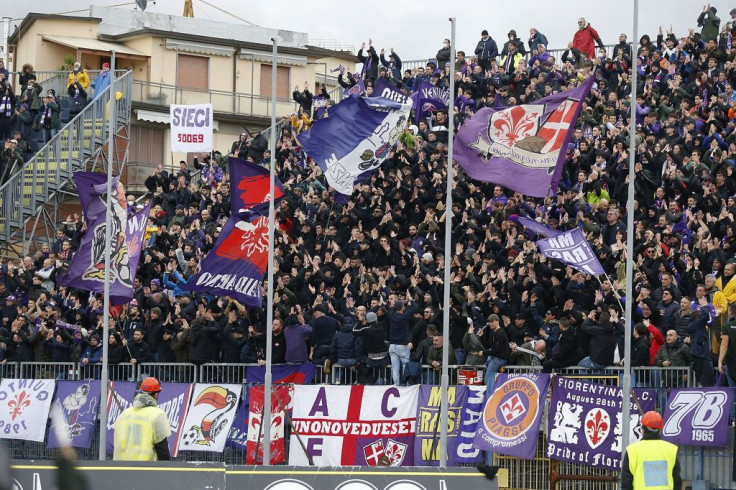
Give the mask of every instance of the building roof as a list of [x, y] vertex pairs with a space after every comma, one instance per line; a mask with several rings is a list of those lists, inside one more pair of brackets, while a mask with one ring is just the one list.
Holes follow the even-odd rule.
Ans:
[[119, 54], [131, 55], [145, 57], [149, 57], [148, 55], [137, 50], [129, 47], [123, 44], [104, 41], [91, 38], [75, 37], [43, 34], [42, 39], [58, 44], [70, 47], [94, 52], [105, 53], [115, 51]]

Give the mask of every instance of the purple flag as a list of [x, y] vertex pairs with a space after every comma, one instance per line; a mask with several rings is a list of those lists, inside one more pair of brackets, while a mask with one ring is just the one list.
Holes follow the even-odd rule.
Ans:
[[244, 386], [241, 403], [237, 411], [226, 442], [226, 445], [239, 449], [244, 450], [246, 449], [250, 407], [249, 395], [250, 389], [248, 386]]
[[127, 221], [126, 234], [126, 238], [128, 246], [128, 253], [130, 264], [130, 269], [135, 276], [143, 247], [143, 241], [145, 234], [147, 224], [147, 220], [150, 214], [150, 210], [153, 202], [149, 202], [145, 207], [129, 217]]
[[[296, 365], [272, 365], [272, 375], [273, 383], [311, 384], [315, 374], [315, 366], [311, 363], [304, 363]], [[246, 369], [246, 381], [250, 384], [261, 384], [265, 383], [265, 366], [248, 366]]]
[[475, 447], [505, 455], [531, 459], [535, 458], [539, 428], [550, 377], [549, 374], [503, 374], [498, 375], [492, 395], [486, 400], [481, 419], [477, 426], [474, 441]]
[[447, 110], [450, 98], [449, 89], [444, 89], [431, 84], [423, 79], [413, 101], [414, 103], [413, 109], [415, 110], [415, 122], [417, 123], [430, 112], [435, 112], [441, 110]]
[[526, 217], [518, 217], [518, 221], [527, 229], [537, 234], [543, 235], [549, 237], [554, 237], [564, 233], [564, 232], [544, 225], [540, 223], [533, 219]]
[[343, 98], [347, 98], [353, 95], [361, 95], [365, 93], [365, 85], [362, 79], [356, 79], [356, 84], [352, 86], [345, 89], [343, 93]]
[[[621, 470], [622, 451], [621, 447], [622, 433], [621, 413], [622, 391], [620, 387], [593, 383], [565, 377], [555, 377], [549, 412], [549, 433], [546, 454], [549, 458], [615, 470]], [[640, 416], [633, 400], [629, 397], [631, 413], [631, 429], [630, 440], [635, 441], [641, 438]], [[654, 409], [656, 398], [656, 389], [635, 391], [644, 412]]]
[[396, 87], [382, 78], [378, 78], [375, 83], [373, 96], [381, 97], [403, 104], [407, 104], [411, 103], [410, 96], [403, 93]]
[[499, 184], [528, 196], [543, 197], [554, 196], [562, 174], [567, 146], [584, 100], [590, 90], [594, 78], [590, 78], [575, 89], [547, 97], [533, 103], [509, 107], [504, 109], [484, 108], [480, 110], [460, 128], [455, 139], [455, 159], [469, 176], [477, 180]]
[[[79, 250], [73, 257], [67, 272], [57, 276], [57, 282], [61, 285], [98, 293], [103, 292], [105, 279], [106, 217], [106, 188], [107, 178], [105, 174], [90, 172], [76, 172], [74, 176], [88, 229], [82, 239]], [[127, 226], [126, 199], [123, 187], [115, 176], [112, 183], [113, 195], [112, 203], [111, 258], [111, 268], [107, 273], [110, 277], [110, 304], [121, 305], [130, 301], [134, 295], [132, 281], [136, 271], [131, 267], [126, 230]]]
[[538, 240], [536, 243], [539, 248], [540, 252], [549, 258], [556, 259], [584, 273], [594, 275], [601, 275], [606, 273], [582, 232], [578, 227], [551, 238]]
[[[262, 307], [262, 283], [268, 264], [269, 220], [267, 215], [269, 198], [269, 175], [267, 169], [238, 159], [230, 158], [231, 183], [231, 204], [233, 212], [223, 229], [214, 247], [201, 263], [200, 272], [183, 285], [183, 289], [199, 291], [230, 296], [251, 307]], [[276, 178], [276, 193], [275, 206], [283, 197], [283, 188]]]
[[467, 394], [460, 412], [459, 423], [459, 430], [455, 447], [455, 451], [451, 452], [449, 458], [450, 463], [455, 465], [468, 464], [478, 464], [481, 460], [481, 454], [480, 449], [474, 447], [473, 442], [477, 426], [482, 417], [485, 391], [485, 386], [477, 386], [471, 385], [467, 387]]
[[[67, 443], [73, 447], [82, 448], [89, 448], [95, 432], [96, 420], [100, 402], [100, 382], [92, 380], [78, 381], [63, 381], [57, 381], [56, 391], [52, 404], [58, 406], [67, 425]], [[62, 444], [57, 438], [56, 430], [54, 430], [52, 420], [52, 428], [49, 432], [47, 448], [60, 448]]]
[[[161, 383], [161, 390], [157, 402], [159, 408], [166, 412], [169, 421], [172, 434], [168, 441], [172, 458], [177, 456], [178, 441], [183, 432], [184, 415], [189, 405], [192, 392], [193, 385], [186, 383]], [[114, 449], [114, 434], [113, 425], [123, 411], [130, 407], [136, 394], [137, 383], [132, 382], [111, 382], [108, 393], [107, 448], [107, 453], [112, 453]]]
[[711, 387], [709, 388], [695, 388], [673, 389], [669, 396], [667, 407], [665, 411], [665, 422], [661, 432], [662, 439], [677, 444], [681, 444], [701, 446], [728, 446], [729, 440], [729, 432], [728, 427], [730, 406], [732, 406], [734, 397], [734, 389], [723, 387]]
[[[439, 466], [440, 435], [441, 431], [440, 420], [441, 387], [421, 384], [417, 408], [417, 425], [414, 446], [414, 466]], [[455, 453], [458, 440], [460, 414], [465, 401], [468, 395], [468, 386], [449, 386], [448, 391], [449, 421], [448, 432], [448, 445], [447, 450], [450, 455]]]
[[325, 111], [327, 108], [327, 103], [329, 99], [323, 95], [313, 95], [313, 103], [314, 119], [319, 119], [323, 118]]

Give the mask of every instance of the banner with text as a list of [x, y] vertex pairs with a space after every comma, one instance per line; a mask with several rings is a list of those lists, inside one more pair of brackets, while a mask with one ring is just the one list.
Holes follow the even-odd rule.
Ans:
[[517, 375], [502, 373], [497, 378], [494, 391], [485, 403], [481, 421], [477, 424], [474, 443], [479, 449], [492, 451], [499, 454], [530, 459], [535, 457], [539, 428], [550, 377], [548, 374], [521, 374]]
[[727, 446], [729, 439], [728, 425], [730, 408], [733, 404], [734, 392], [733, 388], [718, 387], [704, 388], [673, 389], [670, 394], [665, 412], [665, 422], [661, 433], [662, 439], [678, 444], [683, 444], [703, 446]]
[[575, 227], [574, 229], [550, 238], [538, 240], [536, 243], [541, 253], [547, 257], [558, 260], [584, 273], [594, 275], [601, 275], [606, 273], [592, 249], [581, 229]]
[[213, 148], [213, 139], [214, 121], [212, 104], [198, 104], [194, 105], [170, 105], [171, 152], [210, 152]]
[[306, 449], [316, 466], [356, 465], [361, 466], [412, 466], [414, 462], [414, 441], [416, 433], [417, 402], [419, 386], [404, 387], [388, 386], [363, 386], [295, 385], [294, 390], [293, 429], [290, 443], [289, 464], [301, 466], [310, 463], [295, 434], [300, 435]]
[[11, 379], [3, 379], [0, 383], [0, 439], [15, 439], [42, 442], [44, 439], [46, 427], [55, 386], [55, 380]]
[[[616, 470], [620, 470], [622, 453], [621, 447], [622, 433], [621, 412], [622, 391], [620, 387], [587, 382], [565, 377], [556, 377], [553, 382], [553, 389], [549, 412], [549, 432], [546, 454], [549, 458]], [[656, 390], [641, 389], [635, 391], [644, 412], [655, 409]], [[631, 428], [630, 441], [635, 441], [641, 438], [640, 416], [633, 400], [630, 396]]]
[[478, 385], [476, 386], [467, 386], [468, 390], [460, 414], [459, 429], [455, 451], [450, 453], [450, 463], [455, 465], [466, 464], [478, 464], [481, 460], [481, 451], [473, 443], [477, 426], [482, 417], [485, 394], [485, 386]]
[[[440, 435], [441, 431], [440, 422], [441, 389], [439, 386], [421, 385], [419, 391], [419, 399], [418, 403], [416, 437], [414, 447], [414, 466], [435, 466], [439, 464]], [[458, 431], [461, 411], [469, 389], [465, 386], [450, 386], [447, 391], [448, 401], [448, 455], [453, 455], [456, 451]]]
[[47, 448], [59, 448], [65, 443], [78, 448], [89, 448], [95, 432], [97, 415], [100, 402], [100, 381], [86, 380], [84, 381], [58, 381], [53, 403], [61, 410], [62, 416], [66, 424], [66, 441], [59, 441], [55, 430], [49, 430]]

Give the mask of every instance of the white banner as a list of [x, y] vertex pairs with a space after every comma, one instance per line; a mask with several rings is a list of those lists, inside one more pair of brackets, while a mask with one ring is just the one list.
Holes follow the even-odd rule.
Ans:
[[196, 383], [193, 392], [192, 401], [187, 412], [177, 450], [222, 452], [237, 411], [242, 385], [236, 384], [208, 384]]
[[[412, 466], [414, 462], [414, 440], [416, 432], [416, 414], [419, 386], [404, 387], [388, 386], [363, 386], [295, 385], [292, 418], [293, 428], [289, 452], [289, 465], [309, 465], [308, 452], [316, 466], [336, 466], [345, 465], [368, 466]], [[305, 453], [295, 434], [299, 434], [306, 449]]]
[[16, 439], [43, 442], [55, 385], [55, 380], [3, 379], [0, 383], [0, 439]]
[[213, 131], [214, 125], [212, 104], [199, 104], [195, 105], [170, 105], [171, 151], [182, 152], [210, 152], [213, 148]]

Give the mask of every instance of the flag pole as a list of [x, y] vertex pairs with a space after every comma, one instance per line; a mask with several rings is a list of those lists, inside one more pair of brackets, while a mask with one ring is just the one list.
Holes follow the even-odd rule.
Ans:
[[455, 40], [456, 18], [449, 18], [451, 25], [450, 54], [451, 70], [449, 84], [448, 113], [448, 147], [446, 193], [445, 228], [445, 235], [444, 250], [445, 254], [444, 269], [443, 310], [443, 341], [441, 387], [440, 428], [439, 467], [443, 468], [447, 467], [448, 445], [448, 420], [449, 356], [450, 342], [449, 338], [450, 310], [450, 268], [452, 251], [451, 247], [452, 217], [453, 150], [454, 130], [454, 93], [455, 85], [454, 81], [455, 59]]
[[272, 37], [272, 97], [270, 142], [269, 147], [271, 154], [269, 192], [269, 219], [268, 230], [269, 244], [268, 248], [267, 305], [266, 348], [266, 359], [262, 426], [265, 427], [264, 434], [263, 466], [270, 466], [271, 420], [272, 363], [272, 333], [273, 311], [273, 282], [274, 272], [273, 268], [274, 256], [275, 210], [274, 206], [275, 182], [276, 137], [275, 130], [276, 125], [277, 67], [277, 39]]
[[632, 45], [631, 88], [629, 143], [629, 174], [627, 209], [627, 249], [626, 272], [626, 284], [625, 293], [626, 297], [624, 326], [625, 336], [624, 362], [622, 394], [622, 452], [624, 452], [629, 443], [630, 427], [630, 406], [629, 402], [631, 387], [631, 329], [633, 305], [632, 295], [633, 287], [634, 223], [634, 193], [636, 141], [636, 95], [637, 91], [636, 46], [636, 39], [638, 39], [638, 0], [634, 0]]
[[107, 407], [108, 385], [108, 368], [110, 301], [111, 240], [112, 216], [112, 187], [115, 134], [116, 130], [116, 86], [115, 67], [116, 55], [114, 49], [111, 53], [108, 123], [109, 141], [107, 166], [106, 202], [105, 247], [104, 259], [105, 267], [103, 301], [103, 333], [102, 344], [103, 350], [101, 372], [100, 421], [99, 460], [106, 461], [107, 431], [107, 420], [108, 412]]

